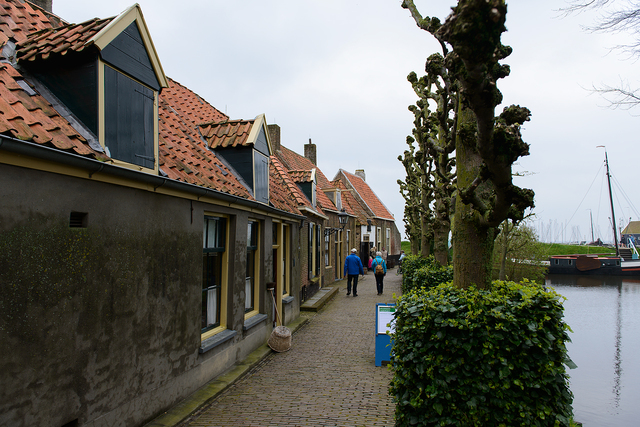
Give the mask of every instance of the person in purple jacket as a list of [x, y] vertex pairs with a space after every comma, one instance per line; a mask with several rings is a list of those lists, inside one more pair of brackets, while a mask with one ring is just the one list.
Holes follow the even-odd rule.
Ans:
[[344, 273], [347, 277], [347, 296], [351, 294], [351, 286], [353, 280], [353, 296], [356, 297], [357, 295], [357, 290], [358, 276], [364, 274], [363, 265], [360, 257], [356, 255], [357, 249], [353, 248], [350, 255], [346, 257], [344, 265]]

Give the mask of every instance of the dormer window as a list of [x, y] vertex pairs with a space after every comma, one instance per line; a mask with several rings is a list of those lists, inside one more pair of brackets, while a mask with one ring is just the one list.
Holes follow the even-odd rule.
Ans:
[[327, 196], [339, 211], [340, 210], [342, 209], [341, 191], [338, 189], [326, 189], [328, 190], [324, 190]]
[[257, 201], [265, 204], [269, 204], [269, 158], [271, 151], [266, 125], [266, 119], [263, 113], [253, 120], [230, 120], [222, 122], [205, 123], [200, 125], [200, 131], [207, 144], [229, 168], [235, 170]]
[[293, 179], [314, 207], [318, 206], [317, 205], [317, 183], [316, 170], [315, 168], [310, 171], [289, 171]]
[[106, 64], [104, 64], [104, 144], [111, 158], [149, 169], [155, 169], [157, 164], [157, 153], [155, 141], [157, 114], [156, 92]]
[[40, 82], [36, 86], [49, 101], [66, 116], [94, 149], [105, 152], [116, 165], [152, 173], [158, 173], [158, 95], [161, 88], [168, 85], [151, 40], [139, 6], [135, 5], [115, 18], [67, 25], [39, 33], [19, 45], [17, 51], [18, 62], [30, 71]]

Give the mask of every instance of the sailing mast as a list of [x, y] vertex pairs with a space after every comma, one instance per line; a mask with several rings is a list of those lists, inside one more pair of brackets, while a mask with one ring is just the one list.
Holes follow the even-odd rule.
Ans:
[[605, 160], [607, 177], [608, 181], [608, 185], [610, 200], [611, 211], [612, 217], [612, 225], [614, 237], [614, 241], [616, 253], [616, 256], [620, 256], [619, 251], [617, 236], [616, 225], [614, 210], [611, 185], [610, 173], [607, 154], [606, 147], [602, 146], [597, 146], [600, 147], [605, 148]]

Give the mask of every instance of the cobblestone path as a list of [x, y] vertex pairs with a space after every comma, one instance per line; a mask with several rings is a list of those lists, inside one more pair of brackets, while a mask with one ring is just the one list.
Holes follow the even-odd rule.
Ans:
[[317, 314], [302, 313], [303, 316], [311, 316], [310, 322], [292, 336], [292, 349], [283, 353], [273, 353], [243, 378], [228, 389], [209, 405], [187, 421], [180, 427], [244, 426], [248, 427], [287, 426], [394, 426], [394, 406], [388, 392], [391, 374], [385, 366], [375, 367], [375, 305], [379, 302], [393, 302], [392, 293], [400, 294], [401, 276], [397, 276], [395, 269], [390, 269], [385, 279], [384, 295], [377, 296], [374, 276], [370, 273], [359, 280], [358, 297], [346, 296], [346, 282], [336, 282], [341, 291]]

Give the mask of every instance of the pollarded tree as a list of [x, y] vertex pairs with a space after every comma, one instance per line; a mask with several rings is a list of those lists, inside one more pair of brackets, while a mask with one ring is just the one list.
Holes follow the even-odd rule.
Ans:
[[406, 141], [409, 146], [409, 150], [405, 150], [404, 155], [397, 158], [403, 163], [407, 175], [405, 181], [399, 180], [400, 192], [405, 200], [405, 212], [404, 221], [407, 226], [406, 230], [410, 240], [413, 254], [419, 254], [425, 257], [429, 255], [433, 232], [432, 226], [433, 220], [433, 213], [431, 209], [431, 203], [433, 199], [433, 186], [431, 182], [432, 161], [424, 156], [422, 144], [418, 142], [418, 148], [414, 147], [415, 138], [408, 136]]
[[[419, 79], [413, 72], [407, 77], [419, 99], [415, 106], [422, 111], [426, 119], [421, 128], [425, 156], [433, 162], [433, 183], [434, 205], [433, 212], [434, 258], [441, 265], [447, 265], [449, 252], [448, 238], [451, 230], [451, 214], [452, 206], [451, 202], [455, 187], [455, 173], [453, 169], [455, 165], [455, 160], [452, 155], [455, 150], [455, 135], [456, 131], [455, 112], [458, 97], [457, 86], [451, 79], [444, 59], [448, 53], [446, 45], [442, 44], [442, 54], [437, 53], [430, 56], [427, 60], [425, 68], [426, 75]], [[434, 112], [429, 109], [430, 103], [435, 106]], [[414, 133], [419, 130], [415, 127]]]
[[528, 145], [521, 140], [520, 126], [531, 117], [528, 108], [514, 106], [506, 107], [501, 115], [495, 117], [495, 107], [501, 103], [502, 96], [496, 85], [497, 80], [509, 75], [509, 67], [498, 63], [511, 53], [511, 48], [501, 44], [500, 39], [505, 26], [507, 8], [504, 0], [460, 0], [443, 25], [438, 18], [422, 17], [412, 0], [403, 0], [402, 7], [409, 9], [418, 26], [432, 34], [443, 45], [452, 47], [443, 59], [451, 80], [456, 82], [459, 93], [455, 115], [456, 172], [457, 176], [453, 236], [454, 285], [465, 288], [473, 284], [484, 288], [490, 284], [495, 230], [505, 219], [521, 220], [525, 209], [533, 206], [533, 191], [515, 186], [512, 181], [512, 165], [520, 156], [528, 155]]
[[421, 187], [419, 173], [416, 167], [415, 154], [415, 148], [413, 144], [413, 139], [408, 138], [407, 143], [410, 147], [397, 159], [402, 162], [406, 172], [406, 176], [405, 181], [397, 180], [397, 182], [400, 187], [400, 192], [405, 200], [404, 216], [405, 230], [411, 245], [411, 253], [416, 256], [420, 249], [420, 244], [422, 228], [422, 224]]

